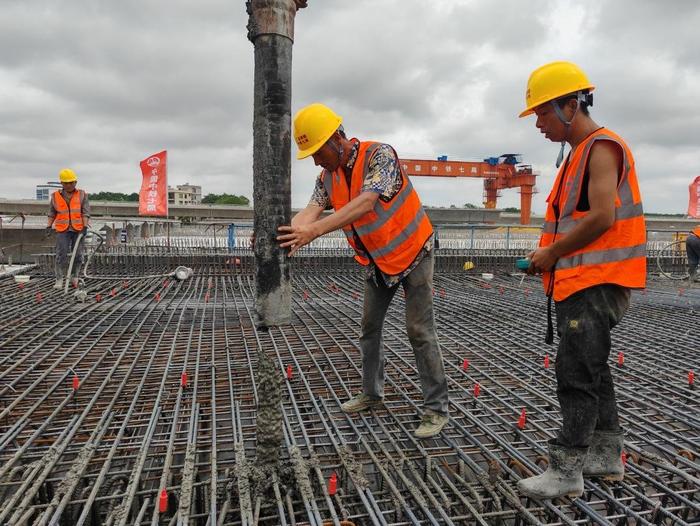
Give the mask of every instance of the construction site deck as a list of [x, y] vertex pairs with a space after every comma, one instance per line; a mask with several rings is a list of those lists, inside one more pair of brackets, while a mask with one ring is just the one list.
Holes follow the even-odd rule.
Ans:
[[[361, 390], [359, 338], [363, 301], [363, 273], [345, 251], [319, 250], [293, 259], [292, 324], [260, 331], [255, 325], [253, 259], [248, 249], [142, 247], [96, 254], [83, 285], [88, 297], [81, 303], [53, 288], [53, 254], [39, 255], [26, 283], [18, 283], [9, 275], [0, 278], [0, 524], [119, 525], [133, 524], [343, 526], [579, 524], [687, 525], [700, 523], [700, 401], [693, 376], [699, 369], [700, 289], [651, 275], [647, 290], [634, 291], [629, 312], [614, 332], [610, 359], [625, 438], [626, 475], [621, 483], [589, 478], [582, 498], [535, 501], [518, 496], [515, 482], [547, 467], [546, 444], [560, 426], [555, 377], [556, 347], [545, 344], [546, 302], [539, 278], [514, 273], [513, 261], [521, 250], [437, 250], [434, 286], [435, 313], [450, 393], [450, 421], [440, 436], [420, 441], [412, 435], [420, 420], [422, 397], [413, 352], [405, 331], [404, 299], [398, 291], [385, 321], [386, 391], [383, 406], [355, 416], [342, 413], [340, 404]], [[260, 389], [256, 377], [260, 352], [270, 357], [282, 386], [283, 470], [269, 481], [254, 481], [251, 474], [256, 463], [256, 425]], [[183, 281], [164, 276], [179, 264], [193, 268], [193, 276]]]

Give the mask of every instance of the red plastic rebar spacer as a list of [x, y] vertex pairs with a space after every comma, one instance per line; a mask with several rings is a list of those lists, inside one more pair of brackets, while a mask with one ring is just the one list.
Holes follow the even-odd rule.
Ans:
[[441, 288], [440, 291], [440, 297], [442, 298], [446, 298], [446, 292], [444, 288]]
[[287, 380], [291, 380], [292, 378], [292, 365], [290, 364], [288, 364], [286, 370], [286, 376]]
[[110, 293], [112, 297], [115, 297], [116, 295], [116, 288], [112, 288], [111, 293]]
[[625, 361], [624, 354], [621, 350], [619, 353], [618, 351], [618, 359], [617, 363], [618, 367], [622, 367], [624, 364], [624, 359]]
[[524, 430], [526, 423], [526, 409], [522, 408], [520, 416], [518, 420], [517, 425], [520, 430]]
[[478, 397], [480, 393], [480, 385], [479, 383], [475, 383], [473, 391], [473, 394], [475, 398], [479, 398]]
[[504, 293], [504, 287], [500, 286], [499, 289], [499, 294], [503, 295]]
[[337, 488], [337, 476], [335, 472], [333, 472], [330, 477], [329, 479], [328, 488], [328, 492], [329, 496], [333, 496], [336, 494]]
[[36, 302], [41, 303], [43, 299], [41, 292], [37, 292], [36, 295]]
[[73, 376], [72, 383], [72, 388], [74, 392], [78, 390], [79, 388], [80, 382], [78, 377], [77, 374]]
[[163, 488], [160, 493], [159, 502], [159, 513], [164, 513], [167, 511], [168, 505], [168, 496], [167, 492], [165, 488]]
[[544, 368], [547, 369], [549, 368], [550, 364], [550, 360], [548, 355], [545, 355], [544, 360]]
[[161, 298], [159, 293], [156, 293], [155, 296], [155, 301], [158, 302], [159, 302]]
[[623, 450], [621, 453], [621, 460], [624, 466], [627, 462], [627, 455], [625, 451]]
[[166, 288], [168, 287], [170, 283], [169, 284], [169, 280], [165, 279], [163, 283], [163, 287]]
[[25, 287], [25, 283], [19, 283], [18, 285], [19, 289], [24, 289]]
[[694, 383], [695, 375], [694, 370], [690, 369], [687, 376], [688, 380], [688, 383], [689, 387], [693, 387]]
[[463, 371], [467, 371], [469, 367], [469, 360], [465, 358], [463, 361], [462, 366]]
[[184, 388], [182, 389], [187, 388], [188, 380], [187, 373], [186, 371], [181, 373], [181, 387]]
[[309, 300], [309, 298], [310, 296], [308, 291], [306, 290], [304, 290], [303, 295], [303, 300], [305, 301]]
[[99, 293], [97, 293], [95, 297], [96, 302], [101, 302], [102, 298], [102, 295]]

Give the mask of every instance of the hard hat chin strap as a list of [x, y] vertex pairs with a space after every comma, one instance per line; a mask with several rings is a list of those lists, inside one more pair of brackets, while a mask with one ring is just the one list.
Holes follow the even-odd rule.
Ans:
[[580, 106], [580, 102], [586, 102], [587, 98], [587, 94], [582, 91], [578, 91], [576, 94], [576, 108], [570, 120], [567, 120], [564, 115], [563, 111], [557, 102], [558, 99], [551, 101], [551, 103], [558, 118], [565, 125], [565, 134], [564, 138], [561, 142], [561, 146], [556, 163], [556, 167], [559, 168], [563, 161], [565, 147], [568, 139], [571, 124]]

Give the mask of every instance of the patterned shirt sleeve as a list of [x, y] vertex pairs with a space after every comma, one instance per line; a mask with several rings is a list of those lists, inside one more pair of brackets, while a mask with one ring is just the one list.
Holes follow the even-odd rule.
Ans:
[[379, 146], [370, 160], [367, 173], [362, 188], [362, 192], [369, 191], [377, 193], [385, 200], [389, 200], [394, 197], [401, 187], [402, 180], [396, 155], [392, 147], [386, 143]]
[[319, 207], [325, 210], [330, 208], [330, 200], [321, 178], [323, 171], [318, 175], [315, 185], [309, 205], [314, 205]]

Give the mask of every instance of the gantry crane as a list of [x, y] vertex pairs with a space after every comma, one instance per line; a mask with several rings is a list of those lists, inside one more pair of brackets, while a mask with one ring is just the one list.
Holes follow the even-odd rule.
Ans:
[[519, 154], [504, 154], [498, 157], [490, 157], [480, 161], [448, 161], [446, 156], [441, 156], [434, 160], [400, 159], [402, 168], [408, 176], [455, 177], [475, 177], [484, 179], [483, 205], [488, 209], [494, 209], [501, 189], [520, 187], [521, 201], [521, 209], [520, 223], [525, 225], [530, 223], [532, 195], [537, 192], [535, 185], [537, 174], [533, 173], [531, 165], [521, 164]]

